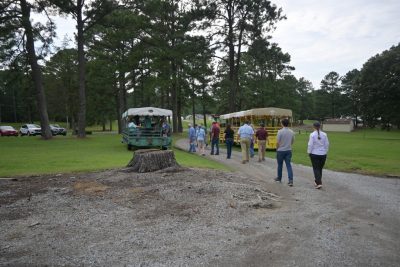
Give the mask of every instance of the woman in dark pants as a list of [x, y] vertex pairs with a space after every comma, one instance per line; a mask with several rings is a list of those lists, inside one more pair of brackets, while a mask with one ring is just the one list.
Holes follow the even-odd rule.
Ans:
[[322, 188], [322, 170], [324, 166], [327, 157], [327, 153], [329, 149], [329, 141], [326, 133], [320, 130], [320, 126], [321, 126], [319, 122], [313, 123], [314, 129], [313, 133], [310, 134], [307, 151], [310, 157], [313, 168], [314, 175], [315, 179], [315, 188], [318, 189]]
[[231, 125], [229, 124], [228, 123], [224, 132], [225, 136], [225, 140], [227, 149], [227, 159], [230, 159], [231, 157], [232, 148], [234, 140], [234, 132], [231, 128]]

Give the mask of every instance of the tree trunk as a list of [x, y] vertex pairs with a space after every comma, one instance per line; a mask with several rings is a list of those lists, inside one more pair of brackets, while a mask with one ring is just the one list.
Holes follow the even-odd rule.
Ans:
[[86, 128], [86, 94], [85, 89], [86, 91], [85, 84], [85, 69], [86, 61], [85, 63], [84, 44], [84, 22], [82, 16], [83, 0], [77, 0], [77, 28], [78, 58], [79, 80], [79, 102], [78, 125], [78, 138], [86, 138], [85, 126]]
[[127, 167], [129, 167], [129, 171], [142, 173], [147, 172], [153, 172], [158, 170], [167, 168], [172, 167], [180, 167], [178, 163], [177, 163], [175, 159], [174, 152], [171, 150], [146, 149], [145, 149], [142, 149], [135, 152], [133, 157], [129, 163], [128, 163]]
[[229, 70], [229, 95], [228, 112], [230, 113], [236, 111], [235, 105], [236, 99], [236, 95], [235, 72], [235, 58], [234, 35], [234, 28], [233, 30], [234, 22], [234, 16], [233, 11], [234, 13], [233, 7], [231, 2], [228, 7], [227, 11], [228, 17], [228, 46], [229, 50], [228, 54]]
[[119, 106], [121, 106], [119, 94], [119, 89], [117, 83], [117, 81], [115, 81], [115, 89], [114, 94], [116, 102], [116, 109], [117, 119], [118, 133], [119, 131], [119, 134], [122, 129], [122, 122], [120, 113], [121, 107]]
[[126, 109], [126, 96], [125, 77], [125, 72], [121, 71], [119, 71], [118, 79], [118, 83], [117, 90], [118, 99], [117, 104], [118, 102], [118, 116], [119, 120], [118, 129], [118, 133], [121, 134], [122, 132], [122, 123], [121, 119], [120, 119], [124, 111], [125, 113]]
[[196, 124], [196, 118], [195, 103], [195, 89], [194, 85], [195, 86], [193, 82], [192, 83], [192, 106], [193, 126]]
[[205, 94], [205, 88], [206, 86], [204, 82], [202, 85], [202, 105], [203, 121], [205, 129], [207, 129], [207, 124], [206, 111]]
[[50, 128], [45, 94], [43, 86], [42, 75], [40, 68], [37, 62], [37, 59], [35, 51], [34, 42], [33, 32], [30, 20], [30, 8], [25, 0], [21, 0], [22, 22], [24, 26], [26, 37], [26, 47], [28, 55], [28, 59], [32, 70], [32, 77], [36, 88], [38, 104], [38, 107], [40, 115], [41, 129], [42, 129], [41, 134], [43, 139], [47, 140], [52, 138], [52, 134]]
[[177, 68], [174, 60], [172, 60], [171, 63], [171, 73], [172, 77], [171, 92], [172, 110], [173, 112], [172, 118], [173, 124], [173, 132], [178, 132], [178, 121], [177, 117], [178, 109], [178, 104], [177, 85]]
[[15, 90], [13, 87], [12, 92], [13, 108], [14, 123], [15, 122], [17, 122], [17, 114], [16, 99], [15, 94]]

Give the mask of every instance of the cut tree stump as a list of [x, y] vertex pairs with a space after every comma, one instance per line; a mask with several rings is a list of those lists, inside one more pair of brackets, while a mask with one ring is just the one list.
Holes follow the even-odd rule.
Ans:
[[133, 157], [128, 164], [129, 171], [142, 173], [147, 172], [152, 172], [163, 169], [171, 167], [181, 167], [176, 161], [173, 150], [144, 149], [139, 150], [135, 151]]

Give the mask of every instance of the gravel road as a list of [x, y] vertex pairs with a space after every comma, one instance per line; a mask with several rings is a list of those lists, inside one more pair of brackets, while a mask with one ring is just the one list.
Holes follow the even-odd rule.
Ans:
[[[324, 170], [323, 177], [324, 188], [320, 190], [314, 189], [312, 169], [306, 166], [293, 164], [294, 178], [294, 187], [287, 187], [287, 174], [284, 165], [283, 182], [278, 184], [272, 179], [276, 177], [276, 161], [268, 158], [259, 164], [257, 155], [247, 164], [241, 164], [241, 156], [240, 152], [234, 152], [232, 159], [226, 159], [226, 153], [223, 149], [219, 156], [207, 155], [217, 161], [230, 165], [238, 171], [266, 186], [273, 193], [281, 196], [282, 208], [270, 218], [271, 222], [270, 228], [265, 233], [261, 232], [251, 243], [251, 253], [246, 254], [242, 259], [226, 259], [218, 262], [243, 266], [247, 265], [264, 266], [268, 258], [268, 266], [400, 266], [400, 179], [377, 177]], [[176, 145], [182, 149], [187, 149], [187, 140], [180, 140]], [[272, 231], [275, 238], [271, 238]]]
[[[97, 266], [400, 266], [400, 180], [326, 171], [323, 176], [324, 188], [316, 191], [313, 186], [312, 171], [309, 167], [294, 165], [294, 187], [276, 183], [272, 180], [276, 175], [276, 162], [269, 159], [259, 164], [256, 157], [246, 165], [241, 164], [240, 153], [234, 151], [232, 159], [227, 161], [225, 151], [221, 150], [220, 156], [205, 155], [236, 169], [232, 172], [196, 169], [175, 169], [143, 174], [128, 173], [121, 169], [79, 174], [61, 174], [0, 180], [0, 266], [74, 266], [78, 265]], [[186, 149], [186, 140], [179, 140], [176, 146]]]

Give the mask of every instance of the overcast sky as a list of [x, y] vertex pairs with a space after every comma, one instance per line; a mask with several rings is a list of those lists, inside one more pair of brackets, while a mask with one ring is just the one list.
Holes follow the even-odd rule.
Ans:
[[[272, 33], [273, 41], [278, 43], [283, 50], [291, 55], [291, 63], [296, 69], [293, 73], [297, 78], [304, 77], [312, 82], [316, 90], [324, 76], [331, 71], [335, 71], [342, 75], [355, 68], [360, 69], [369, 58], [383, 51], [400, 42], [400, 0], [279, 0], [272, 0], [277, 6], [282, 8], [288, 19], [278, 23], [276, 31]], [[57, 33], [61, 41], [66, 33], [73, 40], [72, 32], [75, 28], [74, 21], [66, 21], [58, 18], [58, 26]]]
[[288, 19], [278, 23], [277, 28], [273, 35], [273, 41], [278, 43], [283, 50], [291, 55], [291, 63], [296, 69], [293, 74], [298, 78], [303, 77], [311, 81], [317, 90], [320, 85], [320, 81], [331, 71], [335, 71], [342, 75], [355, 68], [360, 69], [369, 58], [383, 51], [400, 42], [400, 0], [349, 0], [345, 1], [331, 0], [272, 0], [277, 6], [282, 8]]

